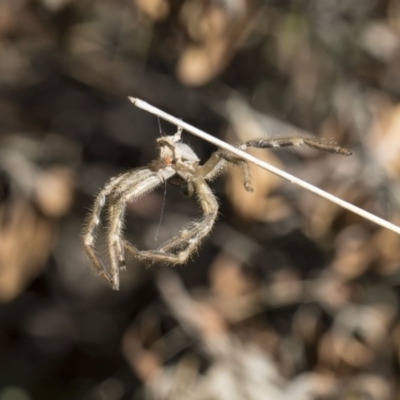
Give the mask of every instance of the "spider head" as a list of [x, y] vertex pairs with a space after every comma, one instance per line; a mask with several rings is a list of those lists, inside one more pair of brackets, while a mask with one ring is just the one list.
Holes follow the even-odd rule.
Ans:
[[157, 145], [159, 149], [160, 153], [160, 159], [164, 161], [168, 165], [172, 165], [183, 164], [186, 166], [190, 166], [197, 165], [199, 161], [198, 157], [195, 153], [188, 145], [181, 142], [181, 133], [182, 129], [180, 128], [176, 134], [169, 136], [164, 136], [157, 139]]

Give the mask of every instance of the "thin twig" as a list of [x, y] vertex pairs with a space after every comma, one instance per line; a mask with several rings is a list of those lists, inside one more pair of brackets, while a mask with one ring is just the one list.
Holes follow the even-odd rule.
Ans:
[[223, 141], [218, 139], [195, 127], [177, 118], [172, 116], [153, 106], [137, 98], [128, 97], [131, 102], [137, 107], [168, 121], [173, 124], [219, 147], [229, 151], [245, 160], [253, 163], [258, 166], [283, 178], [326, 199], [371, 221], [396, 233], [400, 234], [400, 227], [397, 226], [383, 219], [341, 199], [294, 176], [277, 168]]

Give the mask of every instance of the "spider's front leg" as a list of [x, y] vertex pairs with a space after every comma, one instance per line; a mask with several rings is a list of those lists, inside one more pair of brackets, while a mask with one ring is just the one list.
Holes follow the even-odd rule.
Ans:
[[104, 265], [101, 259], [95, 251], [95, 246], [96, 232], [101, 222], [101, 216], [103, 208], [109, 198], [109, 196], [126, 178], [131, 172], [127, 172], [115, 178], [111, 179], [109, 183], [102, 189], [96, 198], [92, 212], [90, 213], [82, 235], [84, 248], [87, 254], [89, 259], [99, 275], [108, 283], [112, 285], [112, 278], [109, 272]]
[[[119, 270], [125, 267], [125, 261], [123, 245], [122, 233], [125, 209], [126, 203], [154, 189], [160, 184], [175, 174], [175, 171], [170, 167], [166, 167], [156, 172], [148, 168], [142, 168], [127, 172], [116, 178], [112, 179], [108, 185], [100, 192], [96, 200], [94, 209], [90, 217], [87, 225], [84, 231], [83, 238], [84, 246], [90, 260], [101, 277], [107, 281], [117, 291], [119, 287]], [[106, 228], [108, 253], [110, 264], [110, 272], [106, 269], [99, 256], [96, 254], [94, 246], [96, 230], [100, 223], [100, 217], [103, 207], [106, 207], [108, 214], [108, 219]]]
[[109, 214], [108, 233], [107, 231], [108, 241], [108, 248], [110, 263], [112, 278], [112, 285], [113, 289], [118, 290], [119, 286], [119, 269], [125, 266], [124, 251], [124, 245], [126, 241], [122, 239], [122, 233], [125, 208], [127, 203], [156, 188], [158, 185], [172, 177], [175, 173], [175, 170], [169, 166], [155, 172], [149, 169], [143, 169], [146, 173], [146, 177], [142, 177], [139, 181], [134, 174], [127, 178], [123, 185], [121, 184], [121, 189], [113, 196], [108, 209]]

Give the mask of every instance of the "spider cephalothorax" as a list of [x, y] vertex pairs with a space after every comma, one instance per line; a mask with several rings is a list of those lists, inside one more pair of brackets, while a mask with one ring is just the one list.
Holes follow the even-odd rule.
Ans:
[[[220, 150], [214, 153], [204, 164], [200, 165], [198, 157], [189, 146], [181, 142], [181, 128], [177, 133], [171, 136], [164, 136], [158, 139], [159, 157], [147, 166], [129, 171], [111, 179], [100, 192], [97, 197], [83, 233], [83, 243], [89, 258], [96, 270], [116, 291], [119, 287], [119, 270], [125, 268], [125, 250], [141, 261], [167, 263], [172, 265], [185, 263], [204, 237], [211, 231], [218, 213], [218, 203], [206, 181], [215, 177], [229, 162], [241, 168], [244, 187], [248, 191], [252, 191], [247, 162], [239, 157], [225, 150]], [[184, 229], [175, 237], [165, 242], [157, 250], [140, 250], [125, 240], [122, 235], [125, 207], [127, 202], [132, 201], [152, 190], [164, 182], [168, 182], [175, 185], [182, 185], [188, 195], [197, 197], [203, 215], [201, 219], [195, 221]], [[240, 149], [245, 150], [249, 147], [266, 148], [284, 148], [290, 146], [306, 145], [320, 150], [343, 155], [351, 155], [349, 151], [338, 146], [309, 137], [296, 137], [266, 138], [251, 140], [239, 145]], [[96, 230], [100, 223], [102, 210], [106, 206], [108, 217], [106, 223], [107, 247], [110, 268], [108, 269], [96, 253], [94, 246]]]

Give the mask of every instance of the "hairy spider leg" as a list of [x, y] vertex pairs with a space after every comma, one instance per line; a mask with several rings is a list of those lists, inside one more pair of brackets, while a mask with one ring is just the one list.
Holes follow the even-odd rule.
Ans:
[[97, 196], [94, 205], [93, 210], [88, 219], [83, 232], [83, 244], [87, 254], [92, 264], [96, 269], [99, 275], [107, 282], [111, 284], [111, 277], [103, 263], [95, 250], [96, 231], [100, 224], [100, 217], [104, 206], [110, 193], [113, 192], [120, 182], [123, 181], [130, 172], [126, 172], [114, 178], [109, 181], [109, 182], [100, 192]]
[[[352, 154], [352, 152], [335, 144], [311, 137], [282, 137], [278, 138], [263, 138], [250, 140], [236, 146], [243, 151], [250, 147], [259, 148], [265, 148], [280, 149], [288, 147], [297, 147], [303, 145], [323, 151], [348, 156]], [[206, 180], [211, 180], [222, 173], [228, 162], [239, 167], [241, 171], [243, 186], [247, 191], [252, 192], [251, 178], [247, 161], [225, 150], [217, 150], [210, 158], [210, 159], [201, 166], [195, 175]]]
[[83, 232], [83, 242], [87, 255], [101, 277], [111, 285], [113, 281], [112, 278], [95, 250], [96, 233], [101, 221], [100, 217], [105, 204], [109, 202], [111, 198], [110, 194], [115, 192], [119, 193], [125, 189], [127, 185], [134, 185], [141, 180], [145, 179], [148, 169], [146, 168], [128, 171], [110, 180], [108, 184], [101, 190], [96, 199], [93, 210], [88, 220]]
[[[154, 172], [145, 167], [132, 170], [128, 174], [124, 175], [124, 179], [121, 180], [116, 186], [113, 191], [109, 196], [109, 201], [108, 201], [111, 205], [117, 203], [120, 196], [124, 195], [125, 192], [133, 190], [140, 183], [145, 180], [154, 175]], [[124, 269], [126, 268], [124, 255], [122, 241], [120, 240], [115, 244], [117, 252], [119, 268]], [[108, 207], [108, 224], [110, 225], [115, 218], [115, 217], [112, 213], [112, 207]], [[121, 226], [120, 229], [123, 230], [123, 218], [120, 221]]]
[[279, 149], [287, 147], [298, 147], [302, 145], [305, 145], [311, 148], [331, 153], [347, 156], [353, 155], [351, 151], [345, 148], [339, 146], [333, 143], [320, 139], [309, 137], [292, 136], [292, 137], [267, 138], [262, 138], [258, 139], [250, 140], [239, 145], [238, 148], [245, 150], [249, 147], [262, 148], [272, 148]]
[[209, 234], [217, 218], [219, 205], [217, 199], [209, 186], [204, 179], [197, 179], [191, 182], [193, 186], [202, 210], [203, 216], [201, 220], [193, 223], [181, 231], [178, 237], [170, 239], [161, 246], [159, 250], [167, 252], [175, 248], [182, 248], [186, 242], [187, 247], [181, 251], [181, 257], [184, 257], [184, 262], [188, 259], [190, 255], [198, 246], [203, 238]]
[[247, 161], [246, 161], [230, 152], [225, 150], [218, 150], [212, 154], [210, 158], [199, 168], [195, 175], [196, 177], [200, 177], [206, 180], [211, 180], [213, 179], [223, 172], [227, 164], [230, 163], [238, 166], [241, 172], [243, 185], [247, 191], [252, 192], [253, 190], [251, 183], [251, 178]]
[[141, 251], [128, 242], [124, 242], [125, 248], [136, 257], [140, 260], [150, 262], [155, 262], [157, 261], [167, 263], [172, 265], [185, 263], [193, 252], [199, 245], [202, 239], [210, 233], [216, 219], [218, 212], [218, 202], [205, 180], [201, 178], [191, 181], [203, 214], [201, 219], [192, 223], [189, 227], [181, 231], [179, 235], [167, 241], [156, 250], [151, 250]]
[[[131, 177], [127, 177], [130, 182], [124, 182], [124, 191], [120, 191], [114, 195], [109, 203], [108, 209], [109, 217], [107, 230], [108, 244], [108, 249], [110, 264], [113, 289], [118, 290], [119, 286], [119, 270], [121, 266], [125, 266], [124, 251], [124, 244], [125, 240], [122, 237], [123, 224], [126, 205], [128, 202], [136, 199], [150, 191], [155, 189], [158, 185], [176, 173], [171, 169], [166, 169], [156, 172], [149, 169], [143, 169], [140, 180], [136, 178], [135, 174]], [[168, 175], [163, 175], [161, 172], [169, 171]]]

